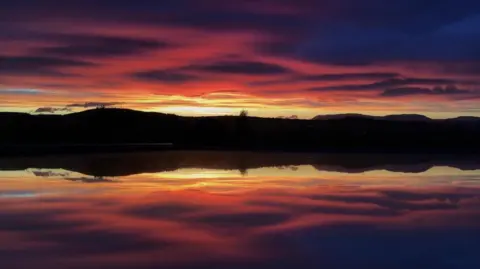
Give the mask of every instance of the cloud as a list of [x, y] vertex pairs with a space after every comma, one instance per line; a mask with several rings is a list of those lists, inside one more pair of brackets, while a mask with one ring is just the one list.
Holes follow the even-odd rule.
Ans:
[[369, 79], [387, 79], [397, 77], [401, 74], [395, 73], [341, 73], [339, 74], [331, 74], [313, 75], [299, 76], [298, 79], [309, 81], [327, 81], [348, 80]]
[[81, 60], [76, 60], [52, 57], [34, 56], [0, 56], [0, 75], [35, 75], [58, 76], [69, 76], [69, 74], [54, 69], [56, 68], [77, 67], [90, 67], [95, 64]]
[[480, 73], [480, 61], [476, 61], [478, 62], [455, 62], [439, 63], [434, 66], [436, 69], [444, 73], [450, 74], [471, 75], [479, 75]]
[[125, 104], [121, 102], [84, 102], [86, 103], [81, 103], [69, 104], [65, 107], [70, 108], [76, 107], [83, 108], [102, 107], [108, 107], [120, 105]]
[[299, 82], [333, 82], [338, 81], [338, 82], [354, 80], [371, 80], [392, 79], [400, 76], [400, 73], [390, 73], [374, 72], [369, 73], [335, 73], [329, 74], [307, 75], [296, 75], [289, 78], [284, 79], [251, 83], [250, 85], [257, 86], [273, 85], [277, 84]]
[[147, 81], [160, 82], [171, 84], [179, 84], [187, 82], [199, 80], [200, 78], [197, 76], [181, 73], [176, 71], [162, 70], [152, 70], [148, 71], [145, 71], [133, 73], [131, 76], [136, 79]]
[[33, 96], [40, 95], [47, 93], [46, 91], [34, 89], [6, 89], [4, 90], [0, 89], [0, 95], [28, 95], [26, 96], [31, 95]]
[[40, 107], [35, 110], [34, 113], [50, 113], [65, 112], [70, 112], [71, 110], [70, 108], [66, 107], [62, 108], [46, 107]]
[[147, 39], [128, 37], [109, 36], [89, 35], [73, 35], [54, 35], [51, 38], [65, 44], [58, 46], [49, 47], [38, 49], [38, 53], [49, 55], [76, 57], [109, 57], [135, 55], [159, 49], [169, 48], [170, 44], [152, 39]]
[[424, 88], [418, 87], [408, 87], [388, 89], [383, 92], [380, 96], [391, 97], [403, 96], [414, 95], [451, 95], [466, 94], [471, 93], [471, 91], [461, 90], [454, 86], [449, 86], [445, 87]]
[[420, 85], [444, 84], [449, 84], [457, 82], [454, 80], [439, 78], [393, 78], [395, 79], [390, 79], [378, 82], [373, 84], [374, 86], [383, 87], [391, 87], [405, 85], [413, 85], [411, 84]]
[[224, 74], [232, 74], [255, 75], [273, 75], [286, 74], [291, 72], [289, 69], [277, 64], [272, 64], [260, 62], [248, 61], [223, 61], [210, 64], [202, 65], [192, 65], [184, 68], [188, 70], [200, 71]]
[[436, 78], [394, 78], [367, 84], [336, 85], [335, 86], [319, 87], [313, 88], [309, 91], [352, 91], [375, 90], [404, 86], [413, 85], [449, 85], [458, 83], [462, 84], [464, 82], [450, 79]]

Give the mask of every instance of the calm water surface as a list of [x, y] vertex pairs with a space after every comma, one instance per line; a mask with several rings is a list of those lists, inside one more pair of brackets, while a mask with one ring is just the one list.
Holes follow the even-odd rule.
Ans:
[[151, 153], [90, 155], [0, 159], [0, 268], [66, 268], [70, 269], [123, 268], [361, 268], [480, 268], [480, 159], [475, 157], [441, 156], [351, 155], [205, 152], [163, 152]]

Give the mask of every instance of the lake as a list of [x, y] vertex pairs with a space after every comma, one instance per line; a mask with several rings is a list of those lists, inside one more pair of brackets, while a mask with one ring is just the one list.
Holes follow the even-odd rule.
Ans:
[[349, 268], [399, 268], [480, 268], [480, 158], [474, 156], [420, 155], [317, 154], [250, 152], [163, 151], [147, 153], [72, 155], [0, 159], [0, 268], [71, 269], [140, 268], [322, 268], [326, 269]]

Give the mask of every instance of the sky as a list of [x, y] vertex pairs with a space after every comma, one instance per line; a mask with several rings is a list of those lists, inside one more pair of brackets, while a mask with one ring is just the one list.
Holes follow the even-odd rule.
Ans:
[[318, 114], [359, 113], [375, 115], [418, 113], [437, 118], [464, 116], [480, 116], [480, 1], [476, 0], [217, 0], [138, 0], [134, 1], [92, 0], [18, 0], [0, 2], [0, 111], [13, 111], [35, 113], [66, 113], [84, 110], [100, 105], [188, 115], [217, 115], [236, 114], [245, 108], [254, 116], [310, 118]]

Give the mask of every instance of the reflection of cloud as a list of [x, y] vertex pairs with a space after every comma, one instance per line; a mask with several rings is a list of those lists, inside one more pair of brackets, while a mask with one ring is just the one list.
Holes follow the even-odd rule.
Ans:
[[33, 174], [38, 177], [65, 177], [70, 175], [70, 172], [63, 172], [45, 171], [32, 171]]
[[91, 183], [108, 183], [115, 182], [114, 180], [108, 179], [101, 176], [97, 176], [95, 177], [66, 177], [63, 179], [70, 181], [76, 182]]
[[250, 228], [266, 226], [278, 224], [285, 222], [290, 218], [290, 214], [282, 212], [256, 212], [234, 213], [225, 213], [217, 212], [212, 214], [206, 215], [197, 216], [188, 218], [188, 220], [196, 224], [204, 224], [218, 228], [225, 228], [229, 229], [240, 228]]
[[86, 176], [80, 176], [76, 177], [72, 175], [74, 173], [70, 172], [65, 172], [47, 171], [43, 171], [37, 170], [39, 171], [32, 171], [33, 174], [38, 177], [51, 178], [49, 177], [61, 178], [66, 180], [75, 182], [92, 183], [106, 183], [115, 182], [114, 180], [108, 179], [102, 176], [94, 176], [90, 177]]
[[176, 218], [182, 215], [199, 211], [203, 208], [200, 206], [191, 205], [179, 203], [165, 203], [163, 204], [148, 204], [140, 205], [130, 208], [125, 211], [127, 213], [135, 216], [144, 218], [165, 219], [169, 219]]
[[118, 253], [138, 252], [156, 250], [166, 247], [170, 245], [168, 242], [162, 242], [159, 240], [151, 239], [138, 233], [129, 232], [113, 231], [105, 229], [89, 230], [84, 230], [79, 229], [71, 231], [66, 231], [43, 233], [35, 238], [57, 244], [59, 253], [65, 254], [84, 255], [100, 255], [105, 254], [110, 255]]
[[0, 230], [5, 231], [23, 232], [27, 234], [51, 231], [66, 231], [80, 227], [86, 222], [82, 221], [61, 220], [57, 218], [70, 210], [67, 208], [63, 208], [59, 210], [52, 209], [42, 210], [40, 208], [38, 212], [26, 211], [28, 212], [16, 211], [6, 211], [4, 208], [0, 214]]
[[417, 203], [412, 202], [401, 199], [392, 199], [388, 197], [376, 196], [366, 196], [360, 195], [360, 196], [352, 194], [347, 197], [343, 196], [329, 195], [315, 195], [310, 198], [312, 199], [322, 201], [332, 201], [348, 203], [365, 203], [374, 205], [389, 209], [395, 211], [412, 210], [410, 211], [421, 210], [440, 210], [455, 209], [458, 207], [454, 204], [434, 201], [428, 201]]
[[[11, 267], [27, 268], [35, 264], [40, 267], [71, 268], [69, 261], [78, 259], [78, 269], [101, 261], [101, 268], [212, 268], [212, 264], [220, 263], [219, 268], [234, 268], [247, 260], [249, 268], [256, 268], [256, 261], [263, 268], [276, 268], [286, 264], [288, 268], [297, 268], [301, 261], [308, 260], [310, 268], [346, 268], [352, 265], [359, 267], [402, 268], [432, 260], [436, 261], [434, 268], [441, 268], [447, 261], [437, 256], [439, 252], [451, 259], [470, 262], [477, 260], [478, 251], [470, 246], [480, 239], [477, 228], [480, 223], [480, 191], [474, 188], [430, 187], [426, 188], [384, 187], [365, 188], [343, 187], [341, 178], [336, 184], [328, 187], [312, 187], [300, 189], [269, 190], [260, 188], [254, 191], [225, 195], [204, 192], [188, 191], [152, 192], [150, 188], [135, 188], [131, 194], [123, 188], [117, 193], [110, 189], [103, 195], [81, 193], [73, 197], [44, 198], [41, 203], [15, 203], [13, 199], [3, 204], [0, 214], [0, 235], [21, 233], [22, 237], [16, 240], [0, 240], [0, 254], [3, 258], [2, 264]], [[359, 250], [348, 259], [341, 258], [353, 248]], [[18, 248], [23, 255], [4, 255]], [[426, 249], [431, 251], [417, 254]], [[77, 188], [89, 188], [81, 185]], [[24, 259], [27, 252], [29, 259]]]

